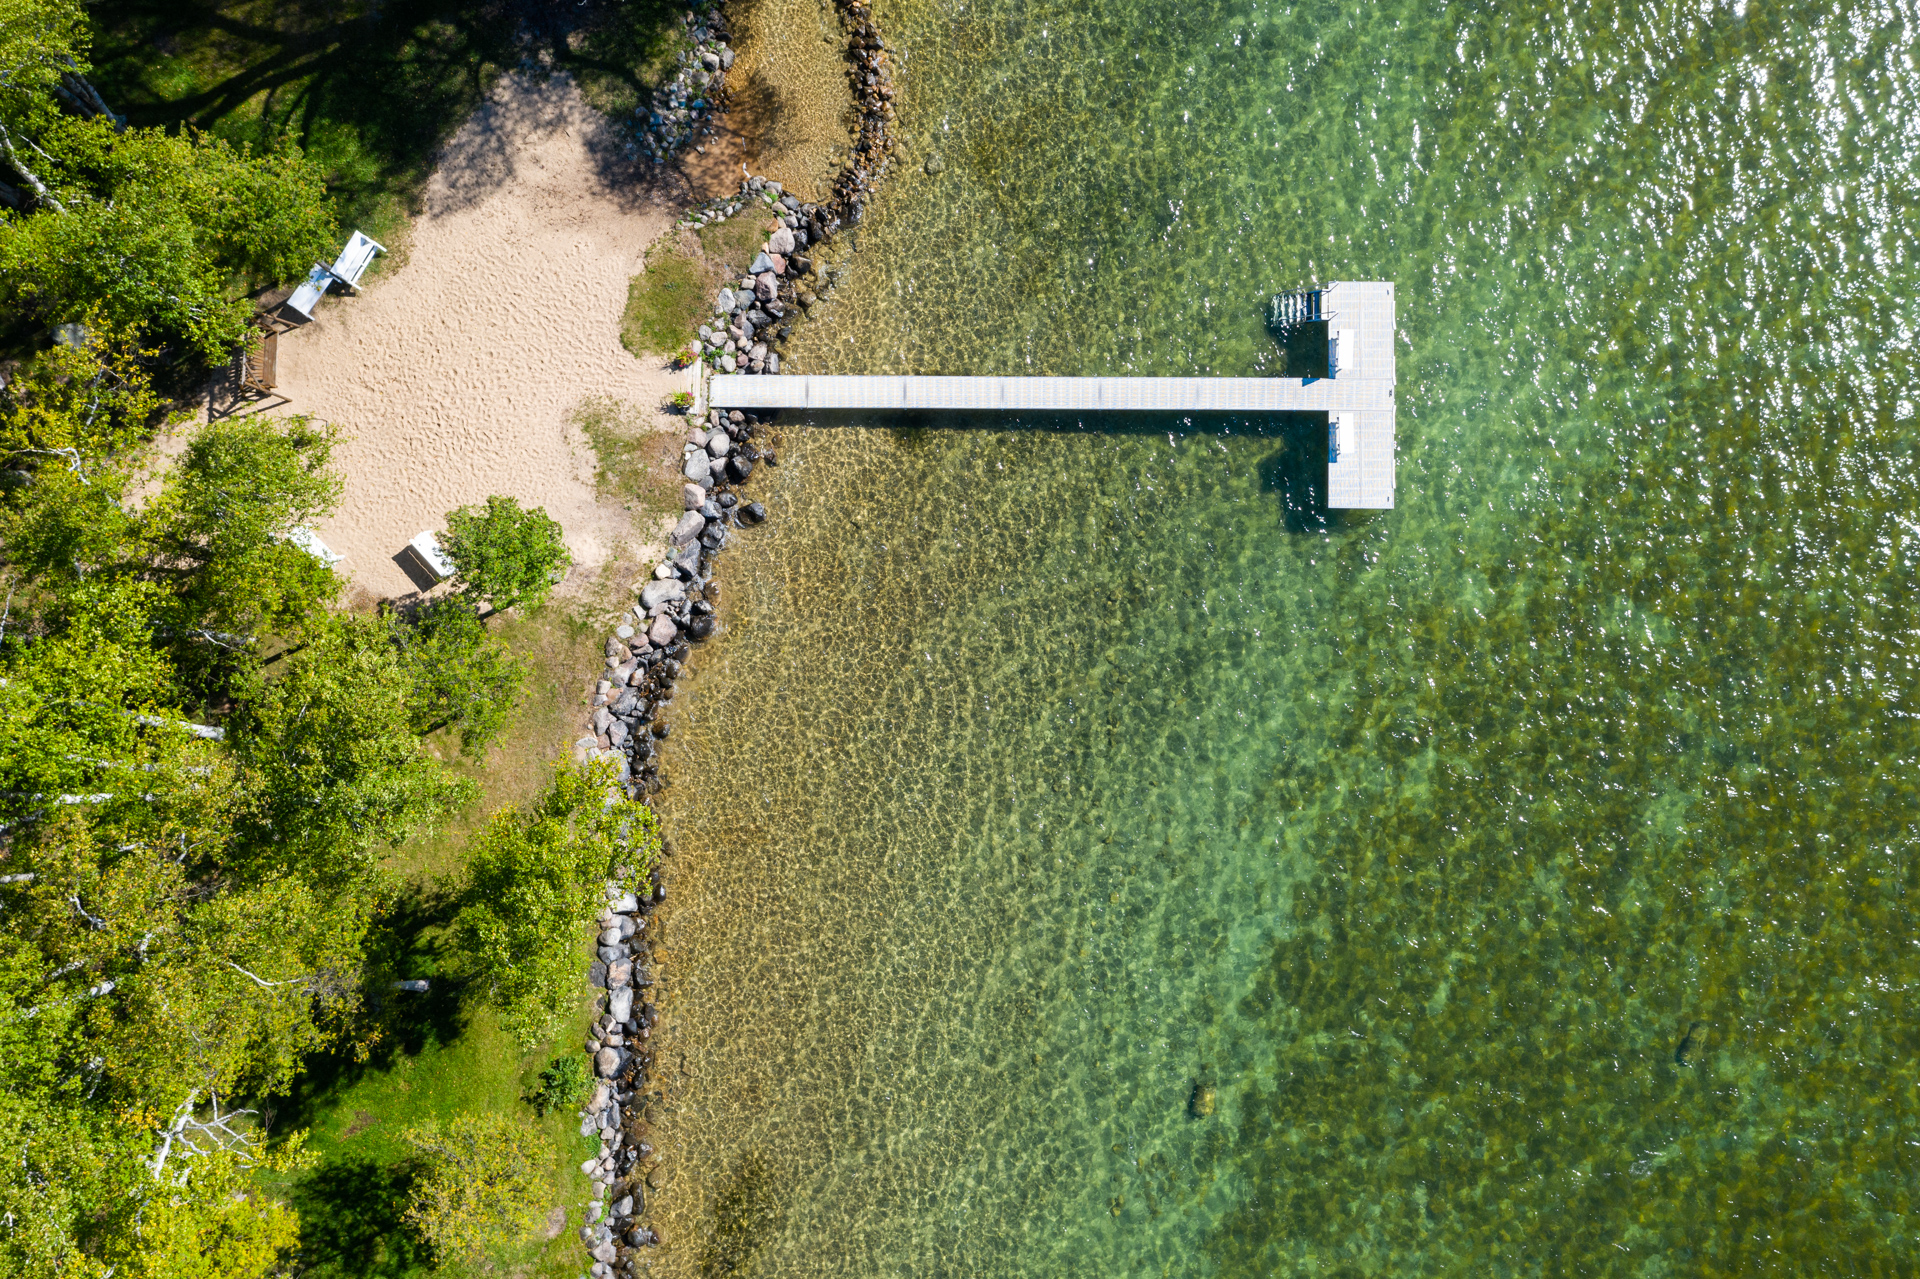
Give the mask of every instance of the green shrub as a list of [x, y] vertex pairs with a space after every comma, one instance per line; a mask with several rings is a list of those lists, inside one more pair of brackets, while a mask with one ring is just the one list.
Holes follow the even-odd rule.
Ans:
[[576, 1109], [585, 1101], [590, 1090], [591, 1082], [583, 1056], [577, 1053], [558, 1055], [539, 1073], [539, 1084], [527, 1098], [542, 1118], [553, 1112]]

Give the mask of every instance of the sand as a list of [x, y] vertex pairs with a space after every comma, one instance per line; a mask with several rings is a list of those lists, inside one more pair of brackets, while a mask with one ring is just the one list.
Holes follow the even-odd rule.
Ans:
[[565, 76], [542, 82], [511, 75], [446, 147], [412, 230], [403, 266], [371, 282], [358, 297], [329, 296], [316, 307], [315, 321], [279, 340], [277, 414], [305, 413], [330, 422], [349, 437], [335, 456], [347, 482], [339, 511], [317, 528], [359, 598], [401, 596], [419, 588], [396, 557], [418, 532], [443, 527], [445, 511], [503, 493], [544, 509], [561, 524], [579, 576], [605, 562], [621, 543], [638, 548], [661, 544], [665, 517], [652, 516], [639, 529], [619, 503], [595, 501], [592, 451], [570, 418], [587, 397], [608, 396], [646, 407], [661, 431], [682, 431], [683, 419], [650, 410], [690, 382], [658, 356], [634, 357], [618, 341], [629, 281], [641, 268], [645, 247], [670, 225], [684, 182], [661, 183], [629, 167], [618, 140]]

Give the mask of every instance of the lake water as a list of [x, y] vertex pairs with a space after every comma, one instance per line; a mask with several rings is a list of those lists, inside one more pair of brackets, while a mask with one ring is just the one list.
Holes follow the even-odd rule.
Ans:
[[1255, 375], [1285, 371], [1259, 315], [1270, 292], [1343, 277], [1395, 281], [1401, 322], [1398, 510], [1331, 517], [1319, 504], [1324, 425], [1228, 418], [797, 420], [762, 491], [774, 518], [726, 552], [726, 634], [701, 653], [682, 693], [671, 754], [670, 1016], [658, 1141], [673, 1166], [653, 1273], [794, 1276], [1138, 1276], [1911, 1273], [1920, 1135], [1914, 672], [1920, 485], [1915, 426], [1915, 17], [1909, 4], [1579, 5], [881, 2], [876, 16], [900, 56], [907, 149], [790, 363], [796, 371]]

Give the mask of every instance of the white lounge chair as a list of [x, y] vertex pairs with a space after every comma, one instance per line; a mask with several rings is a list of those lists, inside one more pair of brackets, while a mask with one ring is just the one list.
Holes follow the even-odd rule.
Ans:
[[331, 568], [346, 557], [332, 551], [312, 529], [304, 527], [294, 527], [287, 536], [288, 541], [304, 550]]
[[420, 532], [408, 545], [423, 564], [439, 581], [454, 575], [455, 568], [445, 557], [438, 543], [436, 534], [430, 530]]
[[306, 279], [284, 303], [288, 309], [311, 320], [313, 309], [332, 285], [337, 284], [349, 292], [354, 292], [374, 256], [387, 250], [357, 229], [331, 267], [316, 262]]

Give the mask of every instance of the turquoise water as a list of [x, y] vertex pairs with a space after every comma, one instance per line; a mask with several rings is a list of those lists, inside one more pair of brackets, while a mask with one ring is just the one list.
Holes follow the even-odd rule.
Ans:
[[1868, 4], [1518, 6], [881, 4], [877, 17], [901, 55], [907, 152], [790, 362], [800, 371], [1282, 373], [1257, 305], [1269, 291], [1337, 277], [1395, 280], [1402, 323], [1399, 509], [1330, 517], [1315, 498], [1325, 427], [1239, 419], [789, 421], [765, 497], [775, 519], [727, 553], [726, 635], [701, 655], [676, 711], [666, 1095], [655, 1113], [673, 1180], [654, 1205], [668, 1243], [655, 1272], [844, 1275], [1702, 1274], [1912, 1272], [1916, 1095], [1914, 588], [1916, 530], [1913, 14]]

